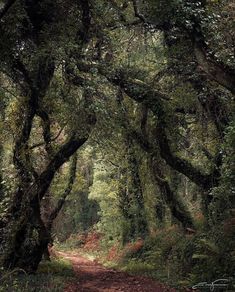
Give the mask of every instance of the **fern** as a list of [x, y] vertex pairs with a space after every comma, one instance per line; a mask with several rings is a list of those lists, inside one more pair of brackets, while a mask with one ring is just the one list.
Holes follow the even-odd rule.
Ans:
[[207, 239], [200, 239], [199, 242], [199, 246], [198, 244], [199, 249], [203, 249], [205, 251], [206, 255], [217, 256], [220, 254], [220, 250], [218, 246], [212, 241]]

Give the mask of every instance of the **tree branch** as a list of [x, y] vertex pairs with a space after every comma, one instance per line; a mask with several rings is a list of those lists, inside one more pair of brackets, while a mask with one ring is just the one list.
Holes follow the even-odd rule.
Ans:
[[51, 134], [50, 125], [51, 125], [49, 116], [47, 112], [41, 108], [39, 108], [36, 112], [37, 115], [42, 119], [43, 135], [44, 140], [45, 144], [45, 148], [47, 152], [49, 157], [53, 154], [53, 150], [51, 144]]
[[139, 12], [138, 4], [137, 1], [139, 0], [132, 0], [133, 4], [134, 12], [136, 17], [140, 19], [143, 23], [146, 23], [147, 22], [145, 17], [144, 16], [144, 15]]
[[81, 28], [78, 32], [78, 34], [81, 40], [85, 43], [87, 43], [90, 39], [90, 34], [89, 34], [91, 23], [91, 7], [90, 0], [80, 0], [79, 2], [81, 6], [82, 20], [82, 30]]
[[[131, 98], [137, 102], [144, 104], [147, 107], [158, 117], [158, 121], [157, 134], [159, 141], [160, 154], [169, 166], [183, 174], [199, 186], [208, 191], [212, 186], [216, 185], [219, 177], [219, 173], [216, 168], [211, 174], [204, 174], [201, 170], [194, 166], [188, 161], [183, 158], [179, 157], [173, 153], [170, 147], [170, 142], [167, 136], [165, 128], [167, 128], [167, 124], [165, 120], [166, 114], [163, 107], [162, 100], [169, 100], [170, 97], [154, 89], [147, 84], [139, 80], [129, 78], [130, 74], [130, 69], [128, 72], [122, 71], [111, 72], [107, 70], [104, 66], [96, 66], [100, 74], [106, 77], [109, 82], [119, 87]], [[91, 64], [83, 63], [77, 63], [78, 67], [81, 71], [88, 72], [91, 70], [92, 66]], [[147, 148], [146, 141], [141, 140], [143, 145]], [[137, 138], [140, 138], [139, 134]]]
[[131, 138], [137, 141], [137, 142], [144, 151], [148, 153], [151, 159], [150, 161], [152, 170], [156, 181], [159, 187], [164, 200], [170, 209], [173, 216], [181, 223], [184, 228], [188, 227], [193, 228], [194, 226], [193, 220], [187, 206], [183, 204], [183, 203], [177, 195], [171, 188], [169, 183], [165, 178], [157, 162], [157, 154], [158, 150], [150, 143], [147, 137], [147, 128], [146, 130], [147, 122], [147, 114], [148, 112], [146, 107], [142, 107], [141, 110], [142, 114], [141, 119], [141, 134], [134, 130], [130, 130], [130, 127], [126, 128]]
[[[64, 128], [63, 126], [53, 138], [52, 137], [50, 141], [53, 142], [57, 140], [64, 129]], [[30, 150], [31, 148], [31, 150], [41, 146], [45, 145], [45, 141], [42, 141], [29, 147]]]
[[77, 162], [77, 153], [75, 152], [74, 156], [73, 154], [72, 160], [70, 164], [69, 174], [69, 178], [67, 186], [64, 192], [58, 201], [56, 206], [51, 212], [48, 217], [46, 224], [47, 227], [50, 232], [52, 227], [53, 222], [58, 215], [64, 204], [66, 199], [70, 193], [71, 193], [76, 176]]
[[53, 178], [58, 169], [86, 142], [89, 137], [92, 130], [96, 122], [95, 113], [88, 108], [82, 108], [81, 111], [81, 115], [84, 115], [85, 120], [83, 121], [85, 128], [82, 137], [80, 137], [75, 133], [71, 136], [69, 140], [61, 147], [50, 161], [45, 170], [41, 174], [35, 184], [34, 188], [38, 188], [36, 192], [34, 190], [33, 194], [38, 194], [31, 199], [34, 200], [41, 200], [45, 194], [50, 185]]
[[200, 71], [201, 70], [207, 75], [208, 79], [215, 81], [222, 86], [226, 88], [234, 94], [235, 94], [235, 71], [230, 68], [226, 65], [216, 60], [216, 58], [211, 55], [209, 55], [209, 51], [208, 47], [202, 39], [198, 40], [194, 34], [192, 36], [193, 39], [195, 55], [199, 66]]
[[[166, 126], [165, 117], [166, 115], [164, 111], [163, 106], [161, 102], [162, 97], [162, 93], [160, 93], [155, 90], [151, 90], [151, 88], [147, 87], [143, 84], [132, 82], [129, 80], [121, 79], [120, 75], [115, 78], [108, 78], [108, 80], [115, 84], [120, 86], [125, 93], [130, 97], [136, 101], [145, 104], [158, 118], [158, 122], [157, 133], [159, 144], [160, 149], [160, 153], [163, 159], [174, 169], [178, 171], [186, 176], [195, 183], [201, 187], [205, 189], [210, 189], [215, 183], [218, 178], [214, 172], [208, 175], [203, 173], [199, 169], [194, 166], [188, 161], [175, 155], [171, 150], [169, 141], [165, 130]], [[147, 148], [146, 142], [141, 139], [142, 143]], [[138, 139], [140, 139], [140, 135], [138, 135]]]
[[199, 169], [194, 166], [188, 161], [173, 154], [170, 148], [169, 142], [165, 129], [164, 125], [163, 125], [160, 120], [157, 127], [157, 134], [160, 151], [161, 156], [167, 163], [170, 166], [174, 169], [178, 171], [186, 176], [192, 181], [205, 190], [209, 190], [212, 186], [216, 184], [215, 180], [219, 178], [215, 177], [214, 176], [214, 172], [211, 174], [206, 174], [202, 173]]
[[86, 142], [89, 136], [84, 137], [80, 138], [77, 138], [73, 135], [60, 149], [49, 163], [45, 170], [46, 171], [43, 171], [39, 177], [35, 186], [38, 189], [36, 197], [32, 198], [32, 202], [33, 201], [41, 200], [45, 194], [51, 183], [52, 179], [53, 179], [55, 174], [62, 165]]
[[154, 176], [163, 196], [165, 201], [166, 201], [167, 205], [170, 209], [173, 216], [181, 223], [184, 228], [194, 228], [194, 225], [192, 217], [188, 209], [184, 203], [180, 200], [177, 195], [171, 188], [168, 182], [164, 177], [156, 161], [152, 160], [154, 172], [153, 170]]
[[30, 172], [27, 165], [29, 159], [28, 146], [28, 142], [30, 135], [32, 127], [34, 116], [35, 118], [37, 103], [37, 95], [33, 93], [32, 92], [27, 103], [25, 106], [25, 111], [23, 117], [22, 128], [20, 132], [17, 136], [16, 142], [15, 143], [13, 160], [23, 184], [25, 183], [23, 182], [29, 182], [31, 178]]

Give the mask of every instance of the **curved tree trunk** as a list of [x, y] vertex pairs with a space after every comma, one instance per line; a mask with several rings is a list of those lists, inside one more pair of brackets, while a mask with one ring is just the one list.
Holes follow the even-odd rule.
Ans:
[[63, 145], [50, 162], [44, 172], [42, 172], [34, 183], [27, 188], [20, 188], [14, 197], [21, 197], [21, 204], [18, 205], [19, 209], [12, 209], [6, 221], [2, 223], [2, 230], [0, 241], [2, 247], [1, 264], [6, 268], [11, 268], [20, 267], [28, 272], [35, 271], [42, 257], [42, 255], [50, 239], [50, 237], [40, 217], [40, 202], [47, 191], [51, 183], [56, 172], [77, 150], [80, 147], [85, 143], [89, 136], [88, 132], [86, 137], [80, 139], [72, 136], [68, 142]]
[[158, 166], [157, 162], [152, 159], [152, 163], [154, 171], [154, 175], [157, 183], [161, 191], [162, 196], [170, 210], [173, 217], [177, 219], [182, 225], [185, 229], [188, 228], [195, 228], [193, 220], [191, 215], [187, 207], [183, 202], [171, 188], [168, 182], [164, 177], [162, 173], [162, 172]]
[[39, 206], [31, 206], [27, 208], [26, 213], [22, 214], [20, 218], [11, 222], [9, 227], [11, 231], [11, 233], [8, 237], [6, 248], [4, 252], [3, 258], [1, 261], [2, 266], [8, 269], [12, 269], [16, 267], [30, 273], [35, 271], [37, 269], [38, 265], [41, 260], [43, 252], [48, 243], [49, 237], [46, 229], [40, 217], [40, 210]]
[[[44, 218], [45, 226], [48, 236], [48, 243], [52, 244], [53, 240], [52, 235], [52, 229], [54, 220], [56, 219], [62, 208], [64, 204], [66, 199], [69, 195], [71, 193], [76, 176], [77, 164], [77, 154], [76, 151], [72, 158], [72, 160], [70, 166], [68, 182], [67, 186], [64, 192], [61, 196], [57, 203], [57, 204], [53, 210]], [[48, 250], [48, 246], [47, 245], [44, 251], [44, 255], [45, 259], [50, 260], [50, 255]]]

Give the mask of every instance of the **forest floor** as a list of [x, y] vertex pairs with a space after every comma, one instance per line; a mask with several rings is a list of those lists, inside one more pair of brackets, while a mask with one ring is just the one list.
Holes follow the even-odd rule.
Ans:
[[103, 291], [108, 292], [120, 291], [127, 292], [167, 292], [176, 292], [176, 290], [172, 288], [166, 287], [165, 285], [148, 278], [140, 276], [132, 276], [127, 273], [107, 268], [103, 266], [96, 261], [90, 260], [74, 252], [63, 252], [59, 251], [61, 252], [56, 252], [58, 256], [70, 261], [73, 267], [77, 280], [67, 284], [65, 288], [64, 292], [99, 292]]

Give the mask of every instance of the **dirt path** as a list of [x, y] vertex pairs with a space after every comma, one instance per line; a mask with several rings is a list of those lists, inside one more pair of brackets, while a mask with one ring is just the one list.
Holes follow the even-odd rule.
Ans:
[[68, 284], [66, 288], [65, 287], [65, 292], [99, 292], [103, 291], [108, 292], [112, 292], [116, 291], [123, 292], [176, 292], [176, 290], [171, 288], [166, 287], [163, 285], [145, 277], [139, 276], [131, 276], [126, 273], [106, 268], [94, 261], [89, 260], [77, 254], [65, 252], [58, 252], [57, 254], [62, 257], [71, 261], [74, 270], [77, 276], [77, 281], [73, 283]]

